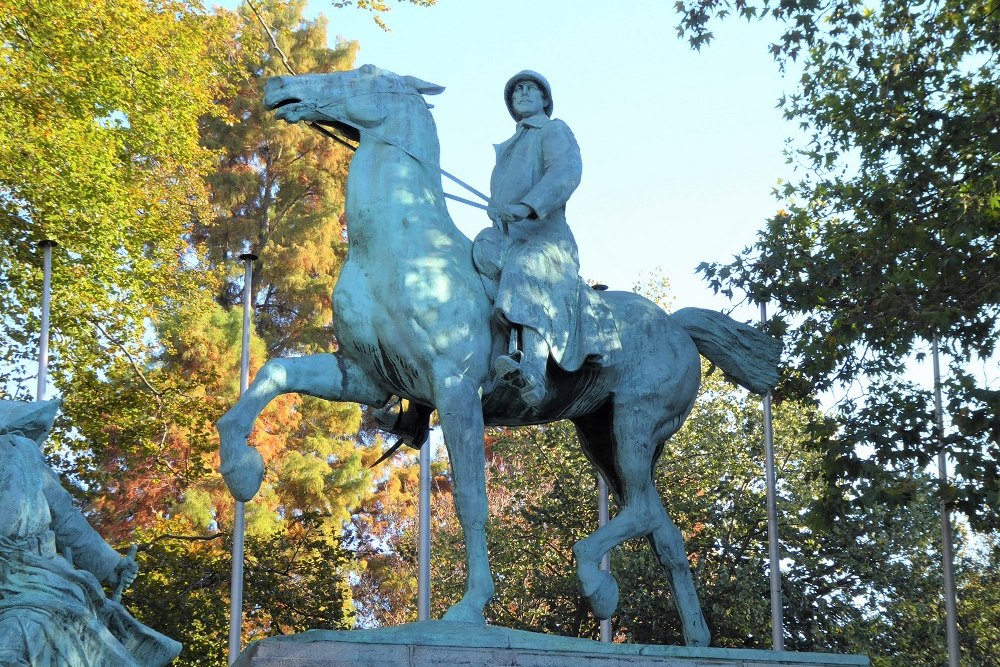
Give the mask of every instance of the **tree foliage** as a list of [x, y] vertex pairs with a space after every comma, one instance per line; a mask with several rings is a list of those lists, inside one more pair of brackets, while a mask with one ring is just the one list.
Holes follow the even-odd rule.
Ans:
[[1000, 394], [988, 376], [996, 361], [1000, 307], [1000, 133], [997, 122], [1000, 105], [1000, 5], [995, 1], [936, 0], [918, 4], [896, 0], [871, 5], [855, 0], [728, 1], [681, 0], [679, 32], [697, 49], [712, 40], [711, 23], [732, 13], [748, 19], [775, 19], [784, 32], [769, 49], [781, 67], [796, 60], [801, 72], [795, 90], [779, 102], [786, 118], [797, 123], [804, 136], [789, 156], [798, 175], [776, 193], [786, 203], [759, 234], [757, 242], [727, 264], [704, 264], [701, 269], [716, 290], [774, 304], [779, 310], [771, 330], [785, 334], [791, 369], [778, 392], [796, 398], [829, 391], [849, 392], [834, 419], [822, 419], [811, 426], [810, 445], [825, 454], [823, 513], [846, 511], [843, 503], [910, 499], [909, 474], [926, 466], [939, 448], [930, 393], [906, 379], [907, 365], [924, 359], [930, 341], [937, 336], [948, 359], [945, 408], [950, 424], [945, 446], [954, 464], [955, 481], [944, 495], [978, 527], [996, 527], [1000, 508]]
[[319, 134], [278, 120], [260, 104], [266, 78], [288, 74], [285, 63], [300, 73], [335, 71], [352, 67], [358, 44], [340, 40], [333, 49], [327, 47], [327, 20], [304, 21], [305, 0], [286, 2], [255, 3], [254, 11], [241, 6], [229, 62], [233, 72], [232, 94], [220, 101], [229, 113], [224, 117], [205, 119], [202, 132], [205, 145], [220, 155], [217, 169], [207, 177], [211, 192], [211, 214], [196, 221], [192, 237], [195, 246], [204, 250], [208, 264], [229, 269], [216, 300], [229, 308], [242, 302], [242, 273], [236, 259], [245, 252], [257, 253], [252, 286], [256, 331], [265, 339], [269, 356], [298, 352], [330, 351], [333, 346], [331, 293], [347, 250], [341, 217], [350, 151]]
[[[64, 403], [62, 429], [48, 453], [77, 492], [93, 523], [115, 544], [137, 544], [142, 575], [124, 599], [140, 618], [186, 644], [178, 665], [224, 665], [228, 618], [232, 502], [219, 476], [215, 421], [238, 397], [242, 252], [254, 251], [252, 370], [274, 355], [334, 351], [330, 296], [346, 252], [342, 213], [349, 152], [313, 132], [278, 122], [260, 106], [264, 79], [289, 72], [329, 71], [351, 67], [358, 44], [341, 40], [328, 49], [326, 19], [306, 21], [304, 0], [272, 0], [207, 14], [199, 2], [149, 0], [88, 4], [70, 0], [27, 4], [13, 0], [0, 13], [0, 216], [0, 289], [7, 295], [0, 329], [1, 373], [8, 390], [27, 379], [33, 361], [40, 276], [39, 241], [55, 240], [51, 371]], [[252, 439], [269, 463], [261, 496], [248, 506], [244, 640], [318, 627], [344, 628], [365, 612], [365, 577], [378, 568], [379, 546], [414, 509], [412, 465], [389, 465], [375, 478], [367, 471], [383, 445], [378, 437], [358, 436], [359, 408], [290, 396], [276, 400], [259, 420]], [[377, 13], [389, 10], [379, 2], [359, 4]], [[350, 585], [358, 581], [358, 604]]]
[[[60, 0], [42, 5], [16, 3], [0, 14], [4, 36], [0, 61], [0, 206], [4, 218], [0, 248], [0, 286], [9, 294], [0, 328], [4, 378], [22, 379], [33, 352], [39, 267], [32, 243], [55, 239], [52, 376], [64, 400], [64, 427], [49, 453], [75, 488], [93, 523], [115, 544], [137, 544], [142, 574], [125, 602], [152, 626], [185, 642], [179, 664], [221, 665], [228, 632], [229, 554], [234, 505], [219, 476], [215, 420], [237, 399], [239, 391], [241, 251], [256, 251], [251, 369], [259, 368], [271, 354], [336, 350], [329, 297], [345, 251], [341, 217], [348, 153], [315, 133], [275, 122], [259, 104], [264, 78], [287, 72], [256, 14], [247, 10], [206, 14], [197, 3], [134, 2], [89, 4]], [[363, 506], [386, 495], [374, 485], [393, 486], [389, 474], [376, 481], [366, 470], [378, 455], [379, 441], [355, 439], [361, 419], [358, 407], [289, 396], [276, 400], [258, 422], [252, 440], [268, 461], [268, 478], [258, 499], [248, 505], [244, 639], [321, 627], [343, 628], [355, 619], [349, 572], [365, 570], [354, 527], [345, 533]], [[327, 48], [326, 20], [305, 21], [302, 1], [275, 0], [254, 5], [282, 51], [301, 72], [350, 68], [357, 45], [346, 42]]]
[[195, 291], [206, 278], [187, 267], [189, 249], [184, 238], [193, 213], [207, 204], [203, 176], [211, 167], [211, 153], [199, 144], [198, 120], [219, 113], [214, 101], [225, 81], [218, 78], [224, 21], [205, 14], [197, 2], [129, 0], [118, 2], [66, 0], [42, 3], [11, 0], [0, 13], [0, 243], [0, 288], [5, 296], [0, 332], [4, 381], [25, 379], [25, 359], [33, 358], [41, 280], [39, 242], [50, 240], [59, 243], [53, 268], [52, 373], [57, 385], [68, 386], [82, 373], [95, 373], [142, 358], [146, 319], [180, 304], [181, 295]]
[[[238, 398], [238, 368], [243, 278], [238, 256], [248, 249], [257, 254], [252, 285], [253, 327], [250, 369], [259, 368], [272, 354], [335, 350], [329, 296], [344, 256], [342, 213], [347, 154], [311, 132], [275, 122], [260, 104], [264, 79], [284, 72], [283, 56], [303, 71], [344, 69], [352, 65], [356, 44], [342, 42], [332, 49], [326, 47], [326, 22], [303, 20], [304, 2], [275, 0], [224, 14], [232, 28], [226, 53], [229, 93], [216, 100], [226, 113], [202, 119], [202, 141], [217, 157], [216, 169], [206, 177], [210, 205], [194, 219], [188, 240], [204, 267], [221, 278], [205, 288], [206, 298], [176, 318], [157, 321], [159, 348], [152, 367], [182, 386], [189, 401], [169, 413], [170, 454], [193, 452], [192, 473], [163, 493], [156, 518], [143, 523], [154, 544], [176, 542], [195, 548], [212, 574], [193, 581], [204, 596], [190, 596], [186, 577], [166, 591], [180, 599], [228, 601], [228, 584], [213, 573], [228, 566], [233, 503], [219, 476], [215, 421]], [[268, 462], [268, 475], [258, 497], [247, 506], [246, 580], [243, 621], [243, 643], [269, 635], [350, 626], [355, 614], [349, 582], [355, 556], [345, 547], [344, 527], [371, 492], [372, 478], [365, 470], [377, 454], [354, 439], [361, 419], [358, 407], [287, 395], [273, 402], [257, 422], [251, 440]], [[167, 608], [160, 627], [202, 647], [228, 635], [228, 616], [195, 609], [207, 619], [197, 630]], [[152, 576], [184, 566], [192, 548], [168, 551], [180, 560], [149, 560]], [[184, 664], [220, 664], [214, 650], [205, 655], [193, 649], [182, 654]], [[102, 497], [102, 517], [122, 517], [107, 510], [118, 494]], [[282, 54], [277, 54], [259, 21], [267, 23]], [[133, 456], [122, 466], [134, 473], [138, 462]], [[148, 495], [149, 484], [126, 487]], [[227, 538], [191, 541], [196, 536]]]

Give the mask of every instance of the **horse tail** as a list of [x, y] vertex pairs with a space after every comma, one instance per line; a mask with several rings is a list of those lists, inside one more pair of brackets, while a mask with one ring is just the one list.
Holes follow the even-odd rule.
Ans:
[[693, 340], [700, 354], [722, 370], [727, 376], [739, 385], [762, 396], [774, 387], [779, 380], [778, 365], [782, 349], [781, 341], [754, 327], [738, 322], [724, 314], [707, 309], [688, 307], [673, 313], [671, 317]]

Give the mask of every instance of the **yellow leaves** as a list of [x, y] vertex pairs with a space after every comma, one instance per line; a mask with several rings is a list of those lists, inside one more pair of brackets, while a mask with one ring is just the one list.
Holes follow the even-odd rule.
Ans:
[[278, 465], [278, 488], [291, 506], [298, 508], [313, 508], [328, 509], [329, 495], [326, 491], [326, 479], [331, 469], [325, 459], [312, 453], [293, 452], [287, 452]]
[[266, 486], [261, 489], [258, 498], [246, 505], [246, 518], [247, 536], [265, 537], [274, 535], [284, 528], [284, 523], [275, 508], [276, 504], [273, 491]]
[[207, 531], [215, 519], [214, 506], [211, 495], [206, 490], [198, 488], [190, 488], [185, 492], [184, 497], [175, 510], [178, 515], [186, 519], [200, 531]]

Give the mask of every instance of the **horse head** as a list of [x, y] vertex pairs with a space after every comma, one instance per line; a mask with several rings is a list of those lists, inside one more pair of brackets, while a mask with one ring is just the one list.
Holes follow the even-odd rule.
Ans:
[[[415, 118], [424, 118], [434, 125], [422, 96], [441, 93], [445, 88], [411, 76], [401, 76], [371, 65], [365, 65], [357, 69], [348, 71], [273, 77], [266, 81], [264, 99], [265, 107], [275, 112], [277, 118], [293, 123], [303, 121], [332, 126], [349, 138], [363, 142], [366, 135], [394, 141], [403, 139], [398, 136], [387, 136], [387, 132], [398, 133], [388, 126], [392, 120], [411, 122]], [[400, 133], [413, 128], [398, 128]]]

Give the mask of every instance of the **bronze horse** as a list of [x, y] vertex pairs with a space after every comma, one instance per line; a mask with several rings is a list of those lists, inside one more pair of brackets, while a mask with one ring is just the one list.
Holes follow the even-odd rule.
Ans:
[[235, 498], [246, 501], [256, 494], [264, 474], [263, 460], [246, 442], [258, 413], [276, 396], [290, 392], [379, 407], [393, 394], [438, 411], [453, 475], [455, 505], [466, 543], [467, 577], [464, 597], [447, 611], [444, 619], [483, 623], [483, 609], [495, 592], [484, 534], [488, 510], [485, 484], [484, 425], [528, 425], [569, 418], [576, 425], [583, 449], [608, 483], [621, 510], [605, 525], [574, 546], [580, 589], [598, 618], [608, 618], [618, 606], [618, 586], [611, 574], [598, 569], [604, 553], [632, 537], [646, 536], [669, 579], [688, 645], [708, 645], [710, 634], [702, 614], [681, 535], [665, 511], [651, 475], [666, 441], [684, 424], [700, 387], [700, 352], [745, 388], [762, 394], [775, 385], [780, 344], [758, 330], [711, 311], [689, 308], [670, 314], [634, 293], [609, 291], [601, 295], [615, 317], [622, 348], [612, 364], [587, 366], [572, 375], [550, 365], [546, 397], [536, 409], [524, 405], [516, 392], [492, 381], [488, 373], [498, 331], [491, 319], [491, 303], [473, 264], [472, 242], [457, 229], [447, 212], [439, 169], [439, 146], [435, 125], [423, 95], [441, 93], [442, 87], [367, 65], [353, 71], [274, 78], [267, 83], [264, 103], [285, 121], [328, 123], [361, 140], [348, 176], [346, 210], [349, 251], [333, 296], [339, 352], [268, 360], [237, 404], [220, 419], [222, 473]]

